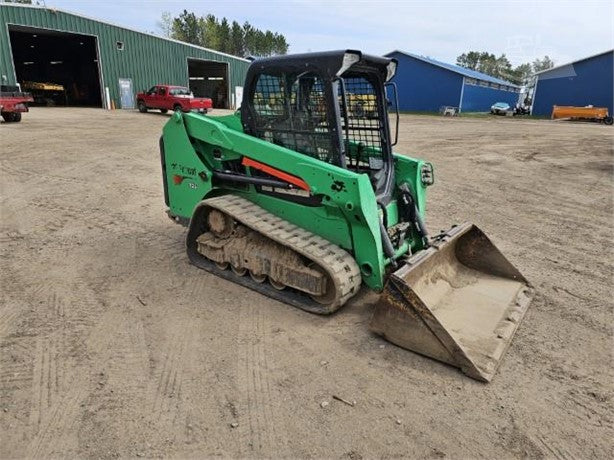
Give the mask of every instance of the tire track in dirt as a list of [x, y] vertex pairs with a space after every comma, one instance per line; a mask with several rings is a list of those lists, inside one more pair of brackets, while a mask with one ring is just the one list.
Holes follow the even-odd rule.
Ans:
[[155, 420], [164, 424], [175, 427], [178, 419], [182, 410], [181, 406], [184, 364], [186, 359], [186, 354], [192, 333], [188, 326], [188, 330], [183, 329], [175, 334], [168, 340], [170, 346], [166, 351], [162, 367], [156, 376], [151, 407], [152, 415]]
[[[5, 303], [3, 308], [0, 312], [0, 340], [1, 340], [7, 337], [20, 317], [21, 312], [17, 309]], [[3, 301], [4, 304], [4, 298]]]
[[171, 231], [167, 232], [160, 232], [147, 227], [131, 218], [129, 214], [124, 214], [112, 211], [103, 211], [95, 207], [82, 207], [71, 205], [57, 203], [49, 200], [44, 202], [32, 200], [27, 203], [30, 206], [41, 208], [47, 211], [56, 211], [67, 217], [74, 218], [75, 221], [85, 224], [90, 228], [132, 237], [143, 237], [149, 239], [155, 239], [168, 245], [172, 245], [177, 243], [176, 235]]
[[36, 348], [34, 356], [34, 364], [32, 382], [32, 406], [30, 414], [30, 425], [34, 434], [40, 431], [42, 423], [48, 420], [51, 408], [58, 399], [58, 394], [62, 386], [64, 376], [63, 369], [58, 369], [58, 352], [56, 344], [58, 337], [53, 335], [45, 338], [39, 337], [36, 343]]
[[247, 419], [247, 424], [240, 424], [241, 447], [248, 446], [250, 451], [241, 453], [248, 456], [261, 454], [268, 455], [273, 452], [280, 456], [283, 452], [282, 439], [278, 433], [272, 408], [272, 399], [269, 381], [269, 371], [266, 353], [266, 332], [269, 325], [262, 308], [258, 304], [250, 303], [241, 306], [238, 340], [239, 344], [238, 363], [238, 384], [239, 390], [243, 397], [240, 411]]
[[32, 366], [31, 357], [32, 351], [27, 338], [17, 337], [9, 337], [9, 339], [0, 339], [0, 387], [3, 391], [1, 396], [11, 400], [12, 391], [20, 390], [30, 386], [32, 378]]
[[147, 385], [149, 380], [148, 357], [143, 324], [133, 310], [117, 304], [112, 304], [100, 321], [101, 326], [89, 336], [88, 346], [99, 354], [99, 367], [96, 371], [96, 378], [98, 382], [98, 392], [93, 396], [105, 412], [112, 408], [121, 412], [131, 412], [144, 404]]
[[[47, 182], [58, 182], [61, 184], [68, 184], [83, 185], [89, 188], [93, 186], [108, 188], [109, 184], [105, 183], [99, 183], [91, 180], [73, 176], [59, 175], [55, 174], [43, 173], [30, 169], [23, 168], [14, 165], [5, 160], [0, 160], [0, 171], [13, 175], [21, 177], [25, 176], [30, 180], [41, 179]], [[146, 196], [151, 198], [159, 196], [152, 189], [138, 186], [124, 182], [117, 184], [123, 191], [130, 191], [139, 193], [142, 196]], [[64, 173], [68, 172], [77, 167], [82, 168], [98, 160], [94, 159], [83, 163], [63, 171]], [[9, 198], [16, 194], [8, 195]]]
[[29, 425], [31, 432], [31, 440], [27, 450], [29, 458], [39, 458], [52, 456], [57, 452], [65, 452], [68, 446], [75, 438], [75, 432], [74, 427], [78, 420], [78, 415], [81, 401], [85, 398], [87, 392], [86, 373], [76, 369], [74, 363], [65, 354], [63, 341], [64, 337], [61, 331], [45, 337], [38, 338], [34, 355], [34, 365], [32, 377], [32, 393]]
[[51, 174], [41, 173], [37, 171], [20, 168], [10, 164], [5, 160], [0, 161], [0, 171], [18, 176], [26, 176], [33, 179], [42, 179], [47, 181], [51, 181], [74, 184], [88, 184], [88, 180], [71, 177], [60, 176]]
[[64, 393], [48, 410], [38, 432], [29, 445], [27, 458], [43, 458], [52, 456], [59, 452], [65, 452], [68, 442], [67, 438], [75, 436], [75, 432], [74, 428], [77, 422], [77, 417], [80, 407], [81, 401], [85, 399], [86, 392], [83, 384], [74, 381], [69, 383], [71, 390]]
[[[80, 406], [91, 390], [89, 369], [84, 365], [87, 351], [85, 340], [103, 312], [100, 308], [100, 300], [80, 278], [80, 270], [64, 273], [65, 282], [60, 284], [55, 280], [49, 280], [34, 288], [39, 294], [46, 292], [46, 313], [41, 315], [36, 331], [33, 359], [31, 399], [29, 418], [29, 443], [26, 456], [36, 458], [53, 456], [58, 453], [66, 454], [77, 442], [76, 424], [80, 418]], [[60, 290], [79, 294], [68, 300], [60, 295]]]

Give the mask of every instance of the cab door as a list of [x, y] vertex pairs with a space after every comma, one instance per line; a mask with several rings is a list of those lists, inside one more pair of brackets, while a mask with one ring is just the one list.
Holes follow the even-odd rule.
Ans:
[[159, 87], [158, 92], [158, 103], [157, 108], [164, 109], [172, 109], [172, 102], [170, 97], [168, 93], [168, 88], [166, 87]]

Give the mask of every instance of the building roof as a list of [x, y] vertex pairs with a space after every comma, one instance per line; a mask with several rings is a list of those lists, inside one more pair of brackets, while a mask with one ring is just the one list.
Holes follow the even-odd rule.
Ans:
[[23, 4], [15, 3], [8, 3], [0, 2], [0, 7], [32, 8], [47, 10], [51, 12], [58, 12], [74, 16], [104, 24], [114, 27], [149, 36], [158, 39], [181, 44], [190, 47], [202, 50], [220, 55], [247, 62], [252, 62], [247, 59], [219, 51], [185, 42], [138, 30], [106, 21], [91, 17], [81, 14], [53, 7], [48, 7], [44, 5]]
[[595, 54], [564, 64], [559, 65], [545, 70], [540, 71], [535, 73], [535, 75], [538, 75], [553, 71], [559, 69], [563, 67], [570, 66], [579, 62], [587, 60], [610, 53], [614, 53], [614, 49], [613, 49]]
[[519, 86], [508, 81], [491, 76], [487, 74], [455, 65], [438, 61], [434, 59], [399, 50], [395, 50], [384, 55], [389, 56], [395, 53], [399, 53], [412, 58], [417, 59], [435, 66], [437, 66], [461, 75], [465, 77], [513, 87], [519, 88]]

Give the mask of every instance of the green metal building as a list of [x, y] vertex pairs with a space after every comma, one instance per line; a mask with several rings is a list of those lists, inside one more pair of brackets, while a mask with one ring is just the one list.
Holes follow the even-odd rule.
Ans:
[[[214, 107], [233, 108], [240, 104], [245, 74], [250, 62], [245, 59], [197, 46], [165, 38], [56, 9], [40, 6], [0, 3], [0, 85], [13, 85], [20, 83], [25, 90], [35, 86], [39, 102], [60, 105], [107, 107], [112, 104], [118, 108], [134, 108], [136, 93], [157, 84], [169, 84], [189, 87], [196, 96], [213, 98]], [[40, 83], [55, 84], [44, 86]]]

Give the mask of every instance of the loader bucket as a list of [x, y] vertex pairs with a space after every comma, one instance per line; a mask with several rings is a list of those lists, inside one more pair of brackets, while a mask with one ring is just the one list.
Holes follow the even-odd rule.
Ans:
[[475, 379], [488, 382], [492, 379], [507, 348], [531, 301], [533, 290], [525, 278], [501, 253], [477, 226], [466, 223], [439, 236], [429, 248], [413, 255], [405, 264], [391, 275], [376, 307], [370, 325], [371, 330], [399, 346], [458, 367], [466, 374]]

